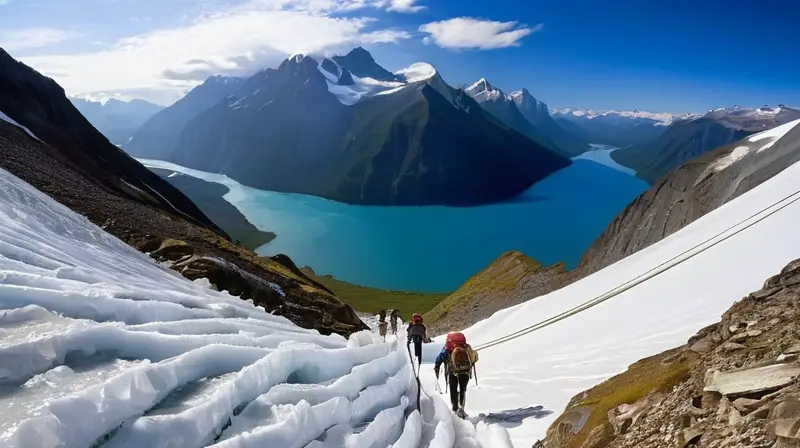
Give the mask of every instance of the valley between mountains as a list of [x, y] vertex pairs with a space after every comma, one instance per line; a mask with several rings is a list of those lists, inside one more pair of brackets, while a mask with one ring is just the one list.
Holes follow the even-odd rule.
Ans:
[[[534, 86], [506, 92], [483, 77], [472, 84], [451, 85], [431, 63], [419, 62], [392, 72], [361, 46], [338, 54], [296, 54], [244, 77], [211, 75], [168, 107], [142, 101], [97, 101], [72, 97], [55, 81], [0, 49], [0, 404], [0, 444], [13, 448], [54, 447], [530, 447], [540, 448], [790, 446], [800, 440], [796, 318], [800, 205], [800, 109], [785, 105], [753, 108], [734, 106], [687, 114], [552, 107], [536, 98]], [[448, 332], [462, 331], [481, 355], [462, 418], [451, 412], [432, 367]], [[422, 313], [432, 343], [423, 344], [421, 366], [405, 348], [405, 320]], [[399, 333], [380, 336], [375, 315], [384, 310], [400, 311]]]

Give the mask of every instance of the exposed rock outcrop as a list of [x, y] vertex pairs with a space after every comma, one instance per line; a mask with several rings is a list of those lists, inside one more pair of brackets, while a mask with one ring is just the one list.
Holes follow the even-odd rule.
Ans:
[[[734, 447], [796, 447], [800, 442], [800, 368], [794, 352], [800, 339], [800, 260], [796, 260], [766, 282], [763, 289], [751, 294], [730, 308], [719, 323], [703, 329], [683, 346], [632, 365], [626, 372], [576, 396], [548, 431], [547, 438], [538, 445], [543, 448], [593, 448]], [[731, 351], [724, 348], [734, 338], [741, 349]], [[673, 370], [676, 375], [661, 375], [666, 370]], [[586, 416], [576, 421], [575, 414]], [[702, 351], [696, 351], [701, 341]], [[657, 366], [655, 370], [642, 367]]]

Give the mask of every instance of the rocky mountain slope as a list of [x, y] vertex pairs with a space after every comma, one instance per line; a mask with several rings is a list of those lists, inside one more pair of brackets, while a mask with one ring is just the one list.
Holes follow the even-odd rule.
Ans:
[[86, 119], [115, 145], [121, 145], [129, 140], [140, 126], [151, 117], [163, 109], [163, 107], [143, 100], [137, 99], [129, 101], [123, 101], [112, 98], [105, 102], [94, 101], [80, 98], [70, 98], [73, 105], [83, 114]]
[[181, 132], [186, 123], [192, 118], [215, 105], [238, 90], [244, 82], [242, 78], [219, 76], [212, 76], [200, 85], [191, 90], [188, 94], [172, 105], [155, 114], [137, 129], [131, 140], [124, 143], [122, 147], [126, 152], [136, 157], [166, 160], [179, 145]]
[[[701, 217], [766, 181], [800, 159], [800, 119], [754, 135], [735, 144], [726, 146], [689, 161], [659, 181], [625, 208], [585, 253], [578, 268], [568, 272], [558, 265], [545, 269], [520, 254], [504, 254], [471, 279], [426, 315], [426, 320], [439, 332], [460, 328], [489, 316], [498, 309], [520, 303], [548, 293], [587, 276], [659, 241], [685, 227]], [[510, 265], [516, 265], [513, 275], [506, 275]], [[497, 281], [482, 281], [482, 279], [506, 279], [500, 286]]]
[[[69, 101], [57, 83], [16, 61], [4, 52], [0, 52], [0, 135], [0, 167], [22, 179], [71, 209], [83, 215], [118, 238], [159, 260], [169, 261], [172, 268], [191, 279], [207, 278], [220, 289], [253, 301], [271, 311], [282, 313], [299, 325], [326, 333], [348, 334], [365, 328], [352, 309], [341, 302], [322, 286], [302, 274], [286, 256], [262, 258], [230, 241], [187, 197], [112, 144], [87, 122]], [[280, 285], [281, 293], [271, 287], [270, 283]]]
[[482, 107], [496, 118], [508, 126], [520, 132], [535, 142], [553, 151], [568, 157], [572, 155], [558, 145], [549, 134], [542, 130], [524, 115], [513, 98], [489, 83], [485, 78], [481, 78], [479, 81], [463, 89], [467, 94], [479, 103]]
[[[248, 79], [235, 94], [189, 120], [181, 132], [180, 145], [170, 158], [173, 162], [196, 169], [223, 173], [246, 185], [269, 190], [309, 194], [354, 204], [413, 205], [432, 204], [469, 205], [503, 200], [522, 192], [534, 183], [571, 162], [541, 146], [494, 118], [462, 91], [449, 87], [429, 64], [417, 64], [390, 76], [363, 50], [356, 50], [341, 58], [318, 60], [300, 55], [289, 58], [276, 69], [265, 70]], [[353, 64], [355, 72], [382, 78], [359, 77], [343, 64]]]
[[800, 441], [800, 386], [797, 381], [800, 371], [800, 286], [800, 260], [796, 260], [765, 282], [763, 289], [752, 293], [730, 308], [718, 323], [702, 329], [683, 346], [637, 362], [626, 371], [591, 389], [576, 395], [565, 411], [548, 430], [546, 439], [535, 444], [533, 448], [658, 448], [670, 446], [725, 447], [793, 447]]
[[533, 97], [527, 89], [523, 88], [522, 90], [511, 93], [509, 96], [516, 104], [523, 116], [557, 144], [560, 149], [565, 152], [571, 157], [579, 155], [589, 150], [589, 141], [569, 131], [555, 121], [551, 115], [547, 105]]
[[234, 206], [222, 197], [231, 191], [228, 187], [169, 170], [162, 170], [149, 168], [191, 199], [205, 215], [227, 233], [236, 244], [254, 251], [259, 247], [273, 240], [277, 236], [273, 233], [261, 231], [248, 221], [244, 215]]
[[784, 106], [773, 109], [766, 107], [758, 109], [735, 107], [727, 109], [716, 109], [701, 117], [678, 121], [670, 125], [665, 132], [652, 141], [614, 151], [611, 156], [619, 163], [636, 170], [638, 176], [647, 181], [652, 183], [689, 160], [716, 148], [732, 143], [754, 133], [769, 129], [796, 119], [800, 118], [800, 110]]
[[558, 124], [565, 129], [590, 143], [602, 144], [621, 147], [650, 142], [664, 132], [671, 123], [682, 118], [668, 113], [655, 113], [643, 111], [589, 110], [566, 108], [550, 109], [551, 115]]

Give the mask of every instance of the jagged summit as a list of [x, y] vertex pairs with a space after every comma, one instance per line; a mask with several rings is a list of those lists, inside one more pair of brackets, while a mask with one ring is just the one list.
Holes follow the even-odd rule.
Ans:
[[396, 75], [390, 72], [376, 62], [371, 54], [362, 47], [357, 47], [343, 56], [332, 56], [331, 60], [348, 71], [353, 75], [360, 78], [370, 78], [379, 81], [390, 82], [399, 81]]
[[479, 80], [463, 90], [479, 102], [493, 100], [505, 99], [506, 97], [502, 90], [493, 86], [486, 78], [480, 78]]

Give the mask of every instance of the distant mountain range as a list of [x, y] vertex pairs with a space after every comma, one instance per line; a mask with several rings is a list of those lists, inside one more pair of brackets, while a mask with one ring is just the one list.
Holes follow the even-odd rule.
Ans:
[[123, 101], [112, 98], [104, 102], [78, 98], [70, 98], [71, 102], [81, 113], [92, 124], [115, 145], [120, 145], [129, 140], [140, 126], [151, 117], [163, 109], [163, 107], [143, 100], [137, 99], [129, 101]]
[[666, 130], [667, 126], [683, 118], [666, 113], [657, 113], [638, 111], [624, 111], [606, 110], [602, 111], [562, 108], [549, 111], [560, 126], [590, 143], [602, 144], [621, 147], [648, 142], [656, 138]]
[[674, 121], [666, 130], [653, 140], [614, 151], [611, 155], [617, 162], [636, 170], [638, 176], [647, 181], [653, 183], [687, 161], [719, 147], [727, 145], [744, 137], [800, 118], [800, 109], [781, 105], [775, 108], [765, 107], [756, 109], [737, 107], [715, 109], [704, 115]]
[[[223, 173], [247, 185], [268, 190], [309, 194], [354, 204], [404, 205], [442, 204], [471, 205], [509, 199], [599, 144], [620, 148], [610, 153], [614, 161], [635, 171], [637, 176], [652, 183], [689, 159], [758, 131], [787, 122], [800, 114], [797, 109], [785, 106], [754, 109], [738, 107], [716, 109], [704, 114], [677, 114], [639, 111], [550, 108], [525, 89], [507, 94], [484, 78], [460, 89], [449, 86], [431, 65], [421, 62], [393, 73], [378, 64], [369, 52], [360, 47], [345, 54], [322, 59], [297, 55], [285, 60], [278, 69], [265, 69], [248, 78], [213, 76], [173, 105], [159, 111], [157, 106], [139, 100], [128, 103], [112, 100], [104, 104], [73, 100], [83, 114], [116, 144], [129, 134], [121, 148], [136, 157], [166, 160], [197, 169]], [[153, 114], [134, 132], [130, 131], [149, 114]]]
[[468, 205], [493, 202], [513, 197], [553, 172], [569, 165], [570, 160], [484, 109], [464, 91], [449, 86], [430, 64], [418, 63], [395, 73], [383, 69], [364, 48], [357, 48], [346, 55], [319, 59], [297, 55], [285, 60], [279, 68], [260, 71], [248, 79], [216, 77], [208, 80], [180, 101], [149, 119], [123, 148], [135, 156], [167, 160], [196, 169], [223, 173], [249, 186], [276, 191], [303, 193], [356, 204], [409, 205], [435, 204]]
[[545, 104], [537, 100], [525, 89], [508, 95], [501, 90], [491, 85], [484, 77], [463, 90], [474, 99], [490, 113], [505, 124], [521, 132], [535, 142], [567, 157], [576, 156], [590, 149], [589, 144], [560, 126], [552, 119]]

